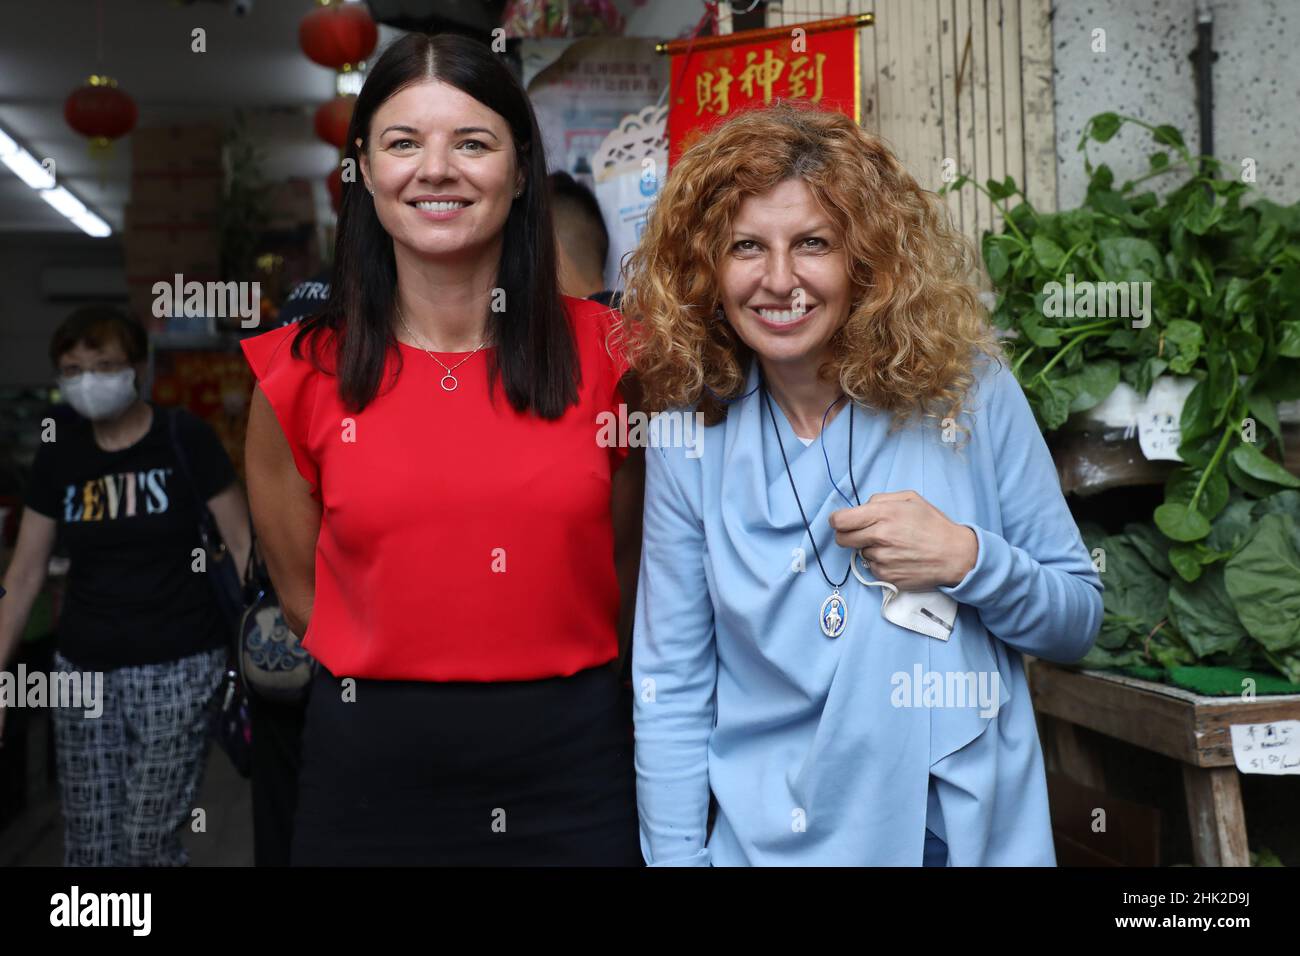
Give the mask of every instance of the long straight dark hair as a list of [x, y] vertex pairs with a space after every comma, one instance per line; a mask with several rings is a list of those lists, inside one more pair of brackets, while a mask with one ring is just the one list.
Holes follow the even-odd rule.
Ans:
[[[490, 313], [488, 326], [497, 357], [488, 361], [489, 389], [494, 389], [499, 375], [510, 406], [521, 412], [531, 410], [544, 419], [556, 419], [576, 401], [581, 372], [558, 284], [555, 244], [543, 143], [528, 96], [509, 68], [482, 42], [456, 34], [427, 35], [412, 32], [391, 43], [369, 72], [357, 99], [347, 135], [347, 157], [353, 170], [360, 171], [358, 139], [368, 147], [371, 119], [384, 101], [410, 84], [436, 79], [460, 90], [506, 119], [513, 137], [518, 165], [526, 175], [522, 196], [513, 202], [506, 223], [496, 286], [504, 291], [504, 311]], [[311, 362], [321, 369], [316, 331], [330, 329], [338, 335], [338, 352], [334, 355], [340, 400], [351, 411], [362, 411], [378, 394], [388, 351], [396, 353], [399, 371], [402, 360], [392, 325], [395, 306], [396, 268], [392, 239], [377, 218], [373, 198], [359, 181], [344, 184], [338, 222], [330, 296], [322, 313], [304, 320], [292, 343], [292, 355], [302, 358], [301, 344], [311, 336]]]

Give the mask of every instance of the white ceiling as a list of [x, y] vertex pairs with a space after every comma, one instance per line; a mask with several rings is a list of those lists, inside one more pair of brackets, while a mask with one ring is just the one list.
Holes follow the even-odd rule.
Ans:
[[[264, 152], [264, 178], [273, 182], [299, 175], [313, 180], [319, 217], [329, 216], [329, 199], [323, 183], [337, 156], [333, 148], [317, 140], [311, 128], [315, 109], [334, 94], [334, 73], [309, 61], [298, 46], [298, 25], [315, 0], [242, 0], [250, 9], [244, 17], [233, 14], [234, 0], [0, 0], [0, 124], [39, 160], [54, 158], [59, 181], [120, 233], [130, 188], [130, 136], [118, 141], [110, 158], [101, 165], [90, 156], [86, 140], [67, 126], [63, 118], [63, 101], [93, 73], [109, 73], [139, 107], [138, 127], [171, 124], [229, 123], [237, 108], [246, 114], [249, 132]], [[34, 233], [82, 233], [4, 167], [0, 165], [0, 237]], [[664, 38], [687, 35], [701, 14], [700, 0], [614, 0], [628, 22], [625, 35]], [[198, 27], [206, 31], [206, 53], [191, 53], [191, 33]], [[379, 49], [401, 34], [394, 29], [380, 26]], [[103, 34], [96, 29], [97, 11], [103, 8]]]
[[[228, 123], [237, 107], [246, 113], [250, 131], [263, 149], [268, 182], [301, 175], [321, 183], [338, 154], [313, 136], [312, 119], [315, 108], [333, 95], [334, 73], [309, 61], [297, 45], [298, 22], [312, 7], [312, 0], [253, 0], [248, 15], [236, 16], [227, 0], [0, 0], [0, 124], [40, 160], [54, 158], [59, 181], [119, 231], [129, 191], [130, 137], [120, 140], [102, 170], [89, 154], [86, 141], [63, 120], [63, 100], [93, 72], [109, 73], [140, 108], [138, 125]], [[79, 231], [4, 167], [0, 166], [0, 234]], [[206, 30], [206, 53], [191, 53], [191, 30]], [[96, 10], [103, 3], [102, 62], [97, 62]], [[381, 27], [380, 46], [394, 34]], [[317, 190], [321, 204], [328, 204], [323, 188]]]

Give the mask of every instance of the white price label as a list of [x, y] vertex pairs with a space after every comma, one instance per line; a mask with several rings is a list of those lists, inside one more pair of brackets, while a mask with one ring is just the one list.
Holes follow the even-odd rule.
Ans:
[[1234, 759], [1238, 770], [1243, 773], [1277, 775], [1300, 774], [1300, 720], [1283, 720], [1270, 723], [1260, 724], [1230, 725]]
[[1160, 377], [1152, 384], [1147, 396], [1137, 410], [1136, 419], [1140, 447], [1143, 454], [1148, 460], [1165, 460], [1182, 461], [1177, 452], [1181, 439], [1180, 421], [1182, 410], [1188, 396], [1196, 384], [1195, 379]]

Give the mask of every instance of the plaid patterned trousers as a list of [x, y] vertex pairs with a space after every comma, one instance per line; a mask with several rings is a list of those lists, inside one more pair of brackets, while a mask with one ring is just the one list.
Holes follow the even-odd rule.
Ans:
[[[64, 866], [182, 866], [189, 858], [180, 841], [180, 831], [189, 822], [191, 805], [199, 787], [208, 750], [207, 706], [220, 681], [227, 652], [219, 649], [164, 663], [124, 667], [104, 672], [102, 714], [95, 718], [85, 716], [84, 708], [56, 707], [53, 713], [58, 773], [65, 827]], [[73, 672], [81, 669], [56, 652], [53, 662], [56, 670]]]

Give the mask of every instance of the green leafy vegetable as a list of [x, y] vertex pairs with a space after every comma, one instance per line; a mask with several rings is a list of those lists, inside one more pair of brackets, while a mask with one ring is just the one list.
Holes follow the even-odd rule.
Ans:
[[1300, 649], [1300, 558], [1295, 543], [1297, 528], [1290, 514], [1266, 514], [1261, 518], [1254, 534], [1246, 545], [1226, 563], [1224, 574], [1226, 587], [1240, 620], [1252, 637], [1270, 651], [1281, 653]]
[[[1144, 395], [1161, 373], [1188, 376], [1197, 381], [1182, 409], [1179, 454], [1185, 464], [1152, 518], [1172, 543], [1191, 544], [1206, 538], [1231, 486], [1259, 499], [1300, 485], [1300, 479], [1282, 468], [1277, 402], [1300, 398], [1300, 203], [1284, 207], [1261, 198], [1235, 175], [1235, 169], [1210, 157], [1193, 157], [1178, 129], [1108, 112], [1091, 117], [1078, 144], [1090, 182], [1080, 207], [1051, 213], [1034, 209], [1011, 177], [981, 185], [963, 176], [944, 190], [969, 187], [984, 191], [1003, 218], [1000, 232], [986, 232], [980, 245], [998, 298], [991, 317], [995, 326], [1014, 333], [1012, 366], [1044, 432], [1103, 402], [1122, 380]], [[1111, 168], [1090, 161], [1088, 144], [1108, 142], [1128, 127], [1147, 131], [1156, 147], [1147, 173], [1117, 186]], [[1175, 561], [1180, 573], [1199, 577], [1186, 550]], [[1155, 177], [1172, 184], [1158, 196], [1148, 186]]]
[[[985, 193], [1003, 219], [1001, 229], [983, 235], [980, 248], [997, 296], [990, 321], [1013, 336], [1011, 366], [1045, 432], [1106, 400], [1121, 381], [1145, 395], [1162, 373], [1195, 379], [1180, 416], [1179, 466], [1172, 471], [1149, 523], [1132, 523], [1115, 535], [1094, 527], [1083, 532], [1089, 547], [1104, 554], [1104, 618], [1097, 644], [1083, 662], [1086, 666], [1171, 668], [1199, 664], [1273, 669], [1300, 683], [1300, 479], [1284, 468], [1279, 402], [1300, 399], [1300, 203], [1284, 207], [1258, 197], [1229, 164], [1191, 154], [1178, 129], [1108, 112], [1090, 118], [1078, 145], [1090, 181], [1081, 206], [1052, 213], [1035, 209], [1011, 177], [979, 184], [963, 176], [943, 191], [970, 187]], [[1088, 156], [1089, 144], [1106, 143], [1130, 127], [1147, 132], [1154, 146], [1147, 172], [1117, 185], [1113, 170]], [[1158, 193], [1150, 188], [1156, 178], [1169, 185]]]

